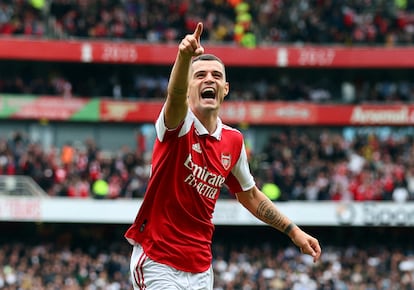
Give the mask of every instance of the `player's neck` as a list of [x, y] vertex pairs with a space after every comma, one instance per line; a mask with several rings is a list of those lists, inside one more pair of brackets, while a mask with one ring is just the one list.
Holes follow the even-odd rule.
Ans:
[[217, 127], [217, 120], [218, 114], [214, 112], [215, 113], [210, 112], [206, 113], [200, 113], [194, 112], [196, 116], [203, 125], [206, 128], [210, 135], [216, 131]]

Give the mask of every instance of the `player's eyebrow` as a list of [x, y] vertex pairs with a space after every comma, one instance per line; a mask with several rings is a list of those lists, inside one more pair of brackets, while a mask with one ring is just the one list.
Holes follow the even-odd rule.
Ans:
[[[206, 70], [197, 70], [199, 71], [194, 71], [194, 74], [192, 75], [205, 74], [210, 71]], [[213, 70], [210, 72], [214, 75], [218, 75], [222, 76], [224, 75], [223, 72], [222, 72], [218, 70]]]

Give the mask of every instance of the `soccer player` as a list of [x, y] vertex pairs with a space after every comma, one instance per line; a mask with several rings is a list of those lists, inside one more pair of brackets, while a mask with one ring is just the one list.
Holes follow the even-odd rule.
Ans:
[[311, 255], [316, 263], [322, 253], [318, 240], [303, 231], [281, 212], [256, 186], [249, 169], [242, 133], [237, 130], [223, 124], [218, 116], [221, 104], [229, 91], [229, 84], [226, 80], [225, 67], [221, 60], [213, 55], [205, 54], [199, 40], [204, 26], [199, 22], [194, 33], [186, 35], [179, 45], [178, 52], [170, 77], [166, 101], [155, 124], [157, 137], [154, 145], [151, 175], [145, 197], [134, 222], [124, 235], [133, 246], [131, 257], [131, 277], [135, 289], [159, 290], [190, 289], [209, 290], [213, 289], [213, 281], [211, 245], [214, 227], [211, 219], [221, 186], [226, 185], [241, 204], [259, 219], [289, 236], [293, 242], [303, 253]]

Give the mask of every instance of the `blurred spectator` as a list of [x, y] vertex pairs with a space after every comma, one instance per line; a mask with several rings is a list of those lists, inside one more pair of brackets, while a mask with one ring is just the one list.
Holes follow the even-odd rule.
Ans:
[[[166, 3], [162, 0], [150, 1], [74, 1], [70, 0], [36, 1], [29, 2], [9, 0], [0, 2], [0, 34], [67, 38], [77, 37], [119, 39], [149, 42], [167, 42], [176, 41], [193, 29], [195, 23], [201, 19], [205, 19], [205, 41], [213, 43], [222, 42], [240, 43], [250, 47], [283, 43], [352, 44], [392, 45], [411, 44], [414, 40], [414, 5], [408, 1], [366, 1], [362, 2], [348, 1], [324, 1], [318, 2], [306, 1], [219, 1], [205, 0], [195, 3], [179, 0]], [[299, 70], [287, 71], [247, 68], [229, 68], [229, 76], [232, 86], [229, 99], [240, 100], [252, 100], [309, 101], [321, 103], [408, 102], [414, 101], [414, 82], [410, 80], [410, 71], [396, 70], [394, 75], [385, 71], [371, 70], [349, 73], [339, 70], [303, 72]], [[161, 68], [154, 70], [143, 67], [138, 74], [135, 69], [127, 66], [109, 66], [105, 68], [88, 63], [88, 70], [80, 64], [48, 63], [39, 68], [35, 64], [12, 62], [9, 71], [0, 74], [0, 93], [48, 95], [58, 95], [68, 98], [73, 96], [88, 97], [109, 97], [117, 99], [151, 100], [164, 98], [168, 76]], [[248, 42], [242, 42], [243, 36], [247, 36]]]
[[92, 184], [92, 192], [93, 196], [97, 199], [104, 199], [108, 198], [109, 194], [109, 186], [107, 181], [103, 179], [96, 179]]
[[[361, 201], [374, 200], [379, 201], [383, 200], [404, 202], [414, 200], [413, 147], [408, 130], [396, 131], [389, 135], [382, 135], [371, 130], [368, 134], [356, 134], [350, 138], [336, 130], [316, 128], [307, 131], [292, 127], [276, 131], [271, 135], [261, 151], [251, 152], [249, 159], [253, 173], [257, 178], [257, 184], [267, 192], [271, 198], [279, 201], [300, 200], [320, 201], [325, 200]], [[103, 150], [91, 139], [85, 140], [84, 144], [70, 145], [66, 144], [60, 148], [43, 149], [39, 144], [30, 140], [23, 133], [17, 132], [8, 139], [0, 140], [0, 170], [3, 175], [21, 174], [31, 176], [50, 196], [65, 196], [85, 198], [95, 197], [97, 183], [103, 184], [105, 198], [136, 198], [144, 195], [150, 172], [151, 153], [146, 148], [138, 132], [137, 139], [137, 147], [133, 149], [124, 146], [115, 152]], [[220, 198], [235, 198], [224, 189]]]
[[[386, 230], [373, 228], [349, 229], [344, 228], [337, 232], [329, 228], [319, 229], [325, 242], [321, 262], [315, 263], [297, 249], [280, 240], [276, 243], [263, 227], [256, 227], [242, 239], [237, 239], [237, 228], [227, 227], [218, 231], [213, 246], [213, 268], [215, 277], [214, 290], [256, 289], [413, 289], [413, 258], [408, 229], [404, 231], [391, 228]], [[26, 226], [18, 225], [21, 230], [0, 240], [0, 289], [52, 289], [69, 290], [92, 289], [111, 289], [124, 290], [131, 289], [128, 260], [130, 249], [127, 243], [119, 240], [122, 236], [120, 226], [85, 225], [81, 228], [77, 225], [46, 225]], [[30, 232], [33, 241], [15, 238], [19, 232]]]
[[[150, 1], [76, 1], [54, 0], [45, 5], [44, 1], [30, 1], [32, 2], [11, 1], [1, 1], [0, 14], [0, 34], [66, 38], [101, 38], [156, 42], [166, 42], [177, 41], [185, 34], [193, 30], [195, 23], [201, 19], [205, 19], [205, 34], [211, 42], [229, 42], [254, 47], [256, 42], [259, 46], [277, 43], [306, 43], [327, 44], [338, 43], [348, 45], [406, 45], [413, 42], [414, 34], [414, 7], [411, 1], [321, 1], [317, 2], [306, 0], [296, 1], [271, 1], [267, 0], [221, 1], [206, 0], [195, 2], [179, 0], [166, 2], [162, 0]], [[252, 36], [248, 42], [242, 40], [245, 35]]]
[[[229, 67], [227, 71], [228, 79], [233, 84], [227, 99], [241, 101], [276, 101], [326, 103], [352, 104], [367, 103], [409, 103], [414, 101], [414, 81], [410, 81], [410, 70], [394, 69], [391, 74], [389, 69], [384, 70], [376, 69], [363, 70], [317, 69], [308, 70], [298, 69], [281, 70], [274, 68], [241, 68]], [[4, 65], [10, 67], [10, 71], [0, 73], [0, 93], [19, 94], [52, 95], [66, 97], [93, 97], [138, 100], [161, 100], [165, 98], [168, 75], [165, 67], [155, 67], [142, 66], [139, 70], [134, 66], [117, 66], [109, 65], [104, 67], [94, 64], [81, 64], [49, 63], [39, 67], [35, 64], [16, 62], [11, 63], [7, 61]]]

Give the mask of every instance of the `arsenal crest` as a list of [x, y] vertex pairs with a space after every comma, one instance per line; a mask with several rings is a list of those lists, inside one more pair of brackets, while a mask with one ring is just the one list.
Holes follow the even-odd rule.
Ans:
[[221, 156], [221, 162], [224, 168], [224, 169], [228, 170], [230, 168], [231, 162], [231, 154], [227, 153], [222, 153]]

